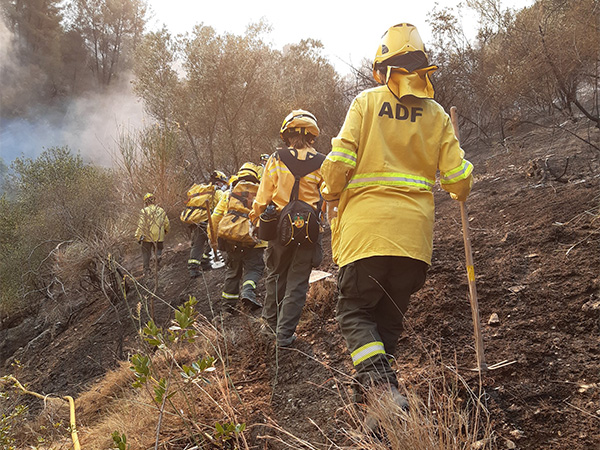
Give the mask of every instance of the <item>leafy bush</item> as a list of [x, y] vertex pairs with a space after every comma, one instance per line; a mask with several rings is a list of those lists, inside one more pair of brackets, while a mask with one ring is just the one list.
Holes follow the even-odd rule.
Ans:
[[11, 195], [10, 200], [4, 196], [0, 202], [0, 249], [3, 255], [9, 255], [0, 261], [0, 276], [2, 280], [2, 290], [0, 294], [0, 313], [9, 314], [22, 307], [24, 296], [33, 291], [44, 291], [47, 295], [54, 279], [52, 271], [53, 258], [60, 249], [61, 243], [81, 242], [88, 247], [95, 241], [106, 237], [110, 222], [118, 213], [113, 175], [111, 171], [85, 164], [79, 155], [73, 155], [67, 147], [48, 149], [35, 159], [17, 158], [12, 165], [13, 172], [6, 186]]

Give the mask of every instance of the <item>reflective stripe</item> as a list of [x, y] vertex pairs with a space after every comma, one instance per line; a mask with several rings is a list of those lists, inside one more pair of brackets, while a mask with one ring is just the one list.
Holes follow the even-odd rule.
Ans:
[[452, 170], [442, 174], [441, 183], [444, 184], [449, 184], [454, 183], [467, 178], [471, 174], [473, 169], [473, 165], [467, 160], [463, 160], [462, 164], [458, 167]]
[[378, 341], [369, 343], [363, 346], [351, 353], [352, 359], [355, 366], [369, 358], [379, 354], [386, 354], [384, 344]]
[[338, 161], [343, 162], [354, 167], [356, 166], [356, 162], [357, 156], [356, 152], [344, 148], [338, 147], [334, 147], [328, 155], [326, 159], [330, 160], [330, 161], [334, 162]]
[[201, 261], [194, 259], [190, 259], [186, 262], [188, 262], [188, 264], [193, 264], [191, 265], [195, 264], [200, 265], [201, 263]]
[[256, 283], [252, 280], [248, 280], [244, 282], [242, 286], [249, 285], [250, 285], [254, 288], [256, 288]]
[[410, 186], [431, 191], [435, 184], [435, 180], [428, 179], [424, 177], [413, 175], [398, 173], [370, 173], [366, 174], [362, 173], [354, 176], [348, 184], [348, 188], [353, 188], [367, 186], [383, 185], [392, 186]]
[[237, 299], [239, 298], [239, 294], [231, 294], [224, 292], [222, 292], [222, 298], [227, 299]]

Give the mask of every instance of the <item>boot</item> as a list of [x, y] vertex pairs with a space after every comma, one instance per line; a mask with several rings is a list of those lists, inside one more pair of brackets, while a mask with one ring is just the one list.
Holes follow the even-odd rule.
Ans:
[[255, 296], [247, 294], [242, 293], [240, 297], [241, 301], [246, 305], [252, 310], [254, 310], [262, 308], [263, 306], [256, 298]]
[[291, 337], [282, 339], [277, 338], [277, 345], [280, 347], [284, 348], [291, 347], [297, 338], [296, 334], [294, 333]]
[[[368, 400], [372, 405], [367, 407], [367, 411], [364, 422], [365, 431], [372, 434], [377, 437], [380, 436], [381, 432], [379, 422], [379, 416], [382, 410], [386, 408], [389, 404], [392, 408], [394, 404], [400, 411], [402, 415], [409, 413], [409, 404], [407, 398], [401, 394], [396, 386], [387, 384], [373, 387], [374, 392], [369, 393]], [[384, 403], [384, 404], [374, 405], [373, 402], [378, 403]]]

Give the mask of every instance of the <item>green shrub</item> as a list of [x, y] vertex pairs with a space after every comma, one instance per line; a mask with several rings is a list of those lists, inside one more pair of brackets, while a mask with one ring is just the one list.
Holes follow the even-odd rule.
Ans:
[[103, 248], [101, 241], [106, 237], [106, 231], [119, 213], [113, 174], [110, 170], [85, 164], [80, 156], [72, 154], [67, 147], [46, 149], [37, 159], [17, 158], [12, 164], [12, 173], [7, 183], [7, 190], [12, 194], [9, 201], [5, 196], [0, 202], [0, 250], [3, 255], [9, 255], [0, 261], [0, 313], [7, 314], [20, 308], [24, 295], [29, 292], [44, 291], [54, 281], [53, 266], [62, 243], [78, 242]]

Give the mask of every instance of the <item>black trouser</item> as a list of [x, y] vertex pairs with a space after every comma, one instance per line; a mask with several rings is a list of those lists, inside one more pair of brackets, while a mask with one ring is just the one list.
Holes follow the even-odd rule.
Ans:
[[142, 249], [142, 256], [144, 272], [148, 272], [151, 270], [150, 265], [151, 255], [153, 250], [155, 248], [157, 265], [159, 264], [162, 253], [163, 247], [163, 242], [149, 242], [143, 241], [141, 245]]
[[[247, 299], [253, 302], [256, 302], [256, 287], [263, 273], [265, 265], [263, 257], [264, 252], [264, 248], [257, 248], [238, 246], [228, 243], [226, 247], [227, 257], [227, 268], [225, 276], [225, 281], [223, 289], [222, 298], [231, 305], [235, 305], [238, 298]], [[240, 295], [240, 280], [242, 283]]]
[[421, 288], [425, 282], [428, 266], [425, 262], [406, 257], [384, 256], [376, 256], [355, 261], [341, 268], [338, 277], [339, 295], [336, 316], [352, 357], [357, 374], [356, 379], [364, 387], [372, 383], [389, 383], [397, 386], [397, 380], [389, 361], [390, 355], [394, 356], [398, 340], [402, 332], [404, 315], [408, 307], [410, 296]]
[[207, 230], [207, 222], [203, 222], [195, 225], [190, 225], [192, 231], [190, 256], [188, 262], [188, 268], [190, 272], [198, 272], [201, 266], [205, 267], [210, 264], [210, 248]]
[[312, 262], [312, 266], [313, 268], [317, 268], [322, 263], [324, 256], [322, 245], [322, 237], [323, 233], [319, 233], [319, 236], [317, 241], [314, 246], [314, 252]]
[[267, 270], [265, 303], [263, 307], [262, 317], [276, 334], [278, 342], [284, 342], [292, 337], [298, 324], [306, 299], [313, 258], [315, 250], [314, 245], [301, 246], [295, 245], [284, 246], [275, 240], [269, 242], [266, 252], [266, 264]]

